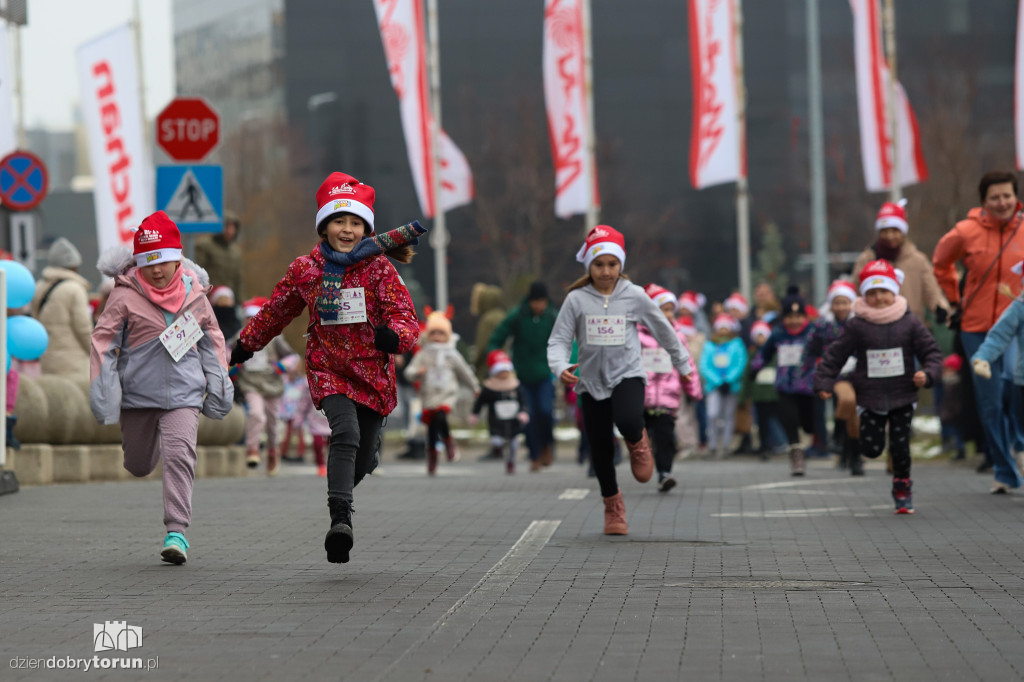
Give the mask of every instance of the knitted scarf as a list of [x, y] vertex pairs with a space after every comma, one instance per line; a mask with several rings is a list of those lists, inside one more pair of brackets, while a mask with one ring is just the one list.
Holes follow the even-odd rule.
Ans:
[[420, 235], [427, 231], [416, 221], [382, 234], [378, 234], [364, 239], [349, 252], [344, 253], [336, 251], [324, 240], [318, 245], [325, 262], [320, 291], [315, 301], [320, 321], [337, 322], [342, 301], [343, 280], [347, 268], [363, 260], [401, 246], [418, 244]]
[[854, 302], [852, 308], [854, 315], [874, 324], [890, 324], [900, 319], [906, 314], [908, 307], [907, 301], [902, 295], [896, 295], [892, 305], [882, 308], [874, 308], [868, 305], [866, 301], [863, 297], [858, 297]]

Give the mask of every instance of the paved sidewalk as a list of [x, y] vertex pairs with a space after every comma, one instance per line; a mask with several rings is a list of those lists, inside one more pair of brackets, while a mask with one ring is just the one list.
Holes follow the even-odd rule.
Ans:
[[[91, 484], [28, 488], [0, 500], [0, 680], [35, 680], [78, 678], [80, 671], [11, 669], [10, 660], [126, 657], [159, 658], [156, 670], [89, 670], [91, 679], [292, 680], [652, 680], [1012, 680], [1024, 677], [1024, 495], [987, 495], [989, 479], [964, 468], [935, 463], [914, 467], [916, 516], [893, 516], [887, 477], [875, 462], [866, 478], [849, 478], [824, 461], [811, 461], [808, 477], [792, 480], [782, 458], [768, 463], [740, 460], [678, 463], [680, 486], [666, 496], [628, 479], [628, 465], [619, 468], [631, 534], [617, 538], [602, 536], [602, 506], [595, 482], [573, 464], [561, 462], [545, 473], [505, 476], [500, 463], [441, 464], [440, 475], [428, 480], [420, 464], [391, 463], [357, 488], [353, 561], [344, 565], [327, 564], [321, 542], [328, 525], [324, 483], [307, 467], [286, 467], [283, 476], [198, 480], [188, 564], [176, 568], [157, 560], [163, 536], [159, 482]], [[94, 624], [120, 620], [144, 630], [142, 648], [93, 654]]]

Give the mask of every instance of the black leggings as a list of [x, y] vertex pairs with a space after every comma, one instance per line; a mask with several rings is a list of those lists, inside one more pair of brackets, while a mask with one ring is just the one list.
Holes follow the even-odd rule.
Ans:
[[450, 437], [450, 432], [447, 417], [447, 413], [442, 410], [439, 410], [432, 415], [428, 428], [428, 449], [434, 449], [438, 440], [445, 441]]
[[910, 438], [910, 428], [914, 410], [912, 404], [881, 414], [865, 411], [860, 415], [860, 452], [864, 457], [877, 458], [884, 451], [886, 442], [885, 434], [886, 422], [889, 426], [889, 449], [892, 456], [894, 478], [909, 478], [911, 467]]
[[328, 500], [343, 500], [351, 504], [353, 500], [353, 488], [378, 465], [379, 439], [383, 416], [366, 406], [356, 403], [343, 394], [332, 394], [323, 399], [321, 405], [331, 427], [331, 433], [327, 465]]
[[799, 430], [802, 429], [805, 433], [813, 435], [815, 424], [815, 413], [814, 396], [779, 392], [779, 417], [784, 427], [790, 446], [797, 446], [800, 441]]
[[661, 474], [671, 474], [672, 465], [676, 452], [675, 429], [676, 418], [673, 413], [665, 412], [658, 414], [649, 412], [644, 412], [644, 420], [651, 443], [657, 471]]
[[594, 400], [587, 392], [579, 395], [585, 430], [590, 441], [592, 465], [600, 486], [602, 497], [609, 497], [617, 494], [618, 488], [614, 465], [614, 442], [613, 423], [628, 443], [634, 443], [642, 440], [644, 427], [644, 401], [645, 387], [642, 379], [633, 377], [625, 379], [613, 388], [611, 397], [603, 400]]

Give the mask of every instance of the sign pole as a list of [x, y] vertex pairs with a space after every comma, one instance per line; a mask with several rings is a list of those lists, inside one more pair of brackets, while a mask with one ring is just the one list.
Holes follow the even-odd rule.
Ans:
[[744, 77], [743, 52], [743, 27], [742, 0], [735, 0], [734, 40], [736, 51], [737, 114], [739, 137], [738, 151], [739, 155], [739, 171], [736, 186], [737, 239], [739, 285], [740, 293], [750, 301], [751, 295], [751, 269], [748, 184], [745, 160], [746, 134], [746, 91]]
[[886, 50], [888, 54], [890, 79], [888, 85], [888, 103], [887, 112], [889, 119], [889, 142], [891, 166], [890, 201], [896, 203], [902, 198], [902, 190], [898, 141], [897, 100], [897, 65], [894, 0], [885, 0], [884, 18]]
[[449, 239], [447, 231], [444, 211], [441, 205], [441, 183], [440, 179], [441, 155], [439, 142], [441, 126], [440, 77], [439, 63], [437, 0], [428, 0], [428, 34], [427, 38], [430, 91], [430, 106], [432, 117], [430, 129], [432, 178], [431, 189], [434, 212], [434, 222], [430, 242], [434, 250], [435, 264], [435, 295], [436, 309], [443, 311], [447, 309], [448, 297], [447, 247]]
[[584, 239], [600, 220], [600, 206], [598, 202], [596, 189], [598, 185], [596, 157], [596, 133], [593, 79], [593, 70], [591, 14], [590, 0], [582, 0], [582, 21], [584, 56], [584, 97], [586, 109], [587, 125], [587, 148], [586, 152], [590, 171], [590, 179], [591, 185], [589, 206], [585, 218]]
[[825, 301], [827, 294], [828, 286], [826, 193], [825, 182], [820, 53], [820, 31], [818, 13], [818, 0], [807, 0], [806, 10], [807, 40], [810, 159], [811, 229], [812, 237], [814, 297], [817, 302]]
[[[0, 362], [4, 363], [4, 370], [0, 375], [0, 413], [6, 421], [7, 409], [6, 399], [7, 389], [7, 371], [6, 367], [7, 349], [7, 293], [6, 270], [0, 269]], [[6, 465], [6, 447], [6, 427], [0, 430], [0, 469]]]

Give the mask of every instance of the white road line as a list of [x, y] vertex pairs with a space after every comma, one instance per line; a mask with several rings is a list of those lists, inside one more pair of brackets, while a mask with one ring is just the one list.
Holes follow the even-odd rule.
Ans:
[[581, 500], [587, 497], [590, 489], [585, 489], [569, 488], [561, 493], [558, 498], [560, 500]]
[[[431, 626], [429, 630], [385, 669], [374, 680], [390, 679], [391, 672], [408, 656], [416, 651], [443, 629], [449, 634], [454, 630], [469, 631], [480, 621], [510, 587], [544, 547], [560, 524], [560, 520], [534, 520], [510, 549], [474, 586]], [[440, 652], [433, 647], [428, 647], [427, 654], [435, 658]]]
[[853, 508], [849, 507], [830, 507], [784, 510], [773, 510], [729, 513], [716, 513], [709, 515], [718, 518], [787, 518], [830, 515], [838, 513], [851, 513], [855, 515], [861, 514], [865, 510], [893, 509], [892, 505], [873, 505], [868, 507]]

